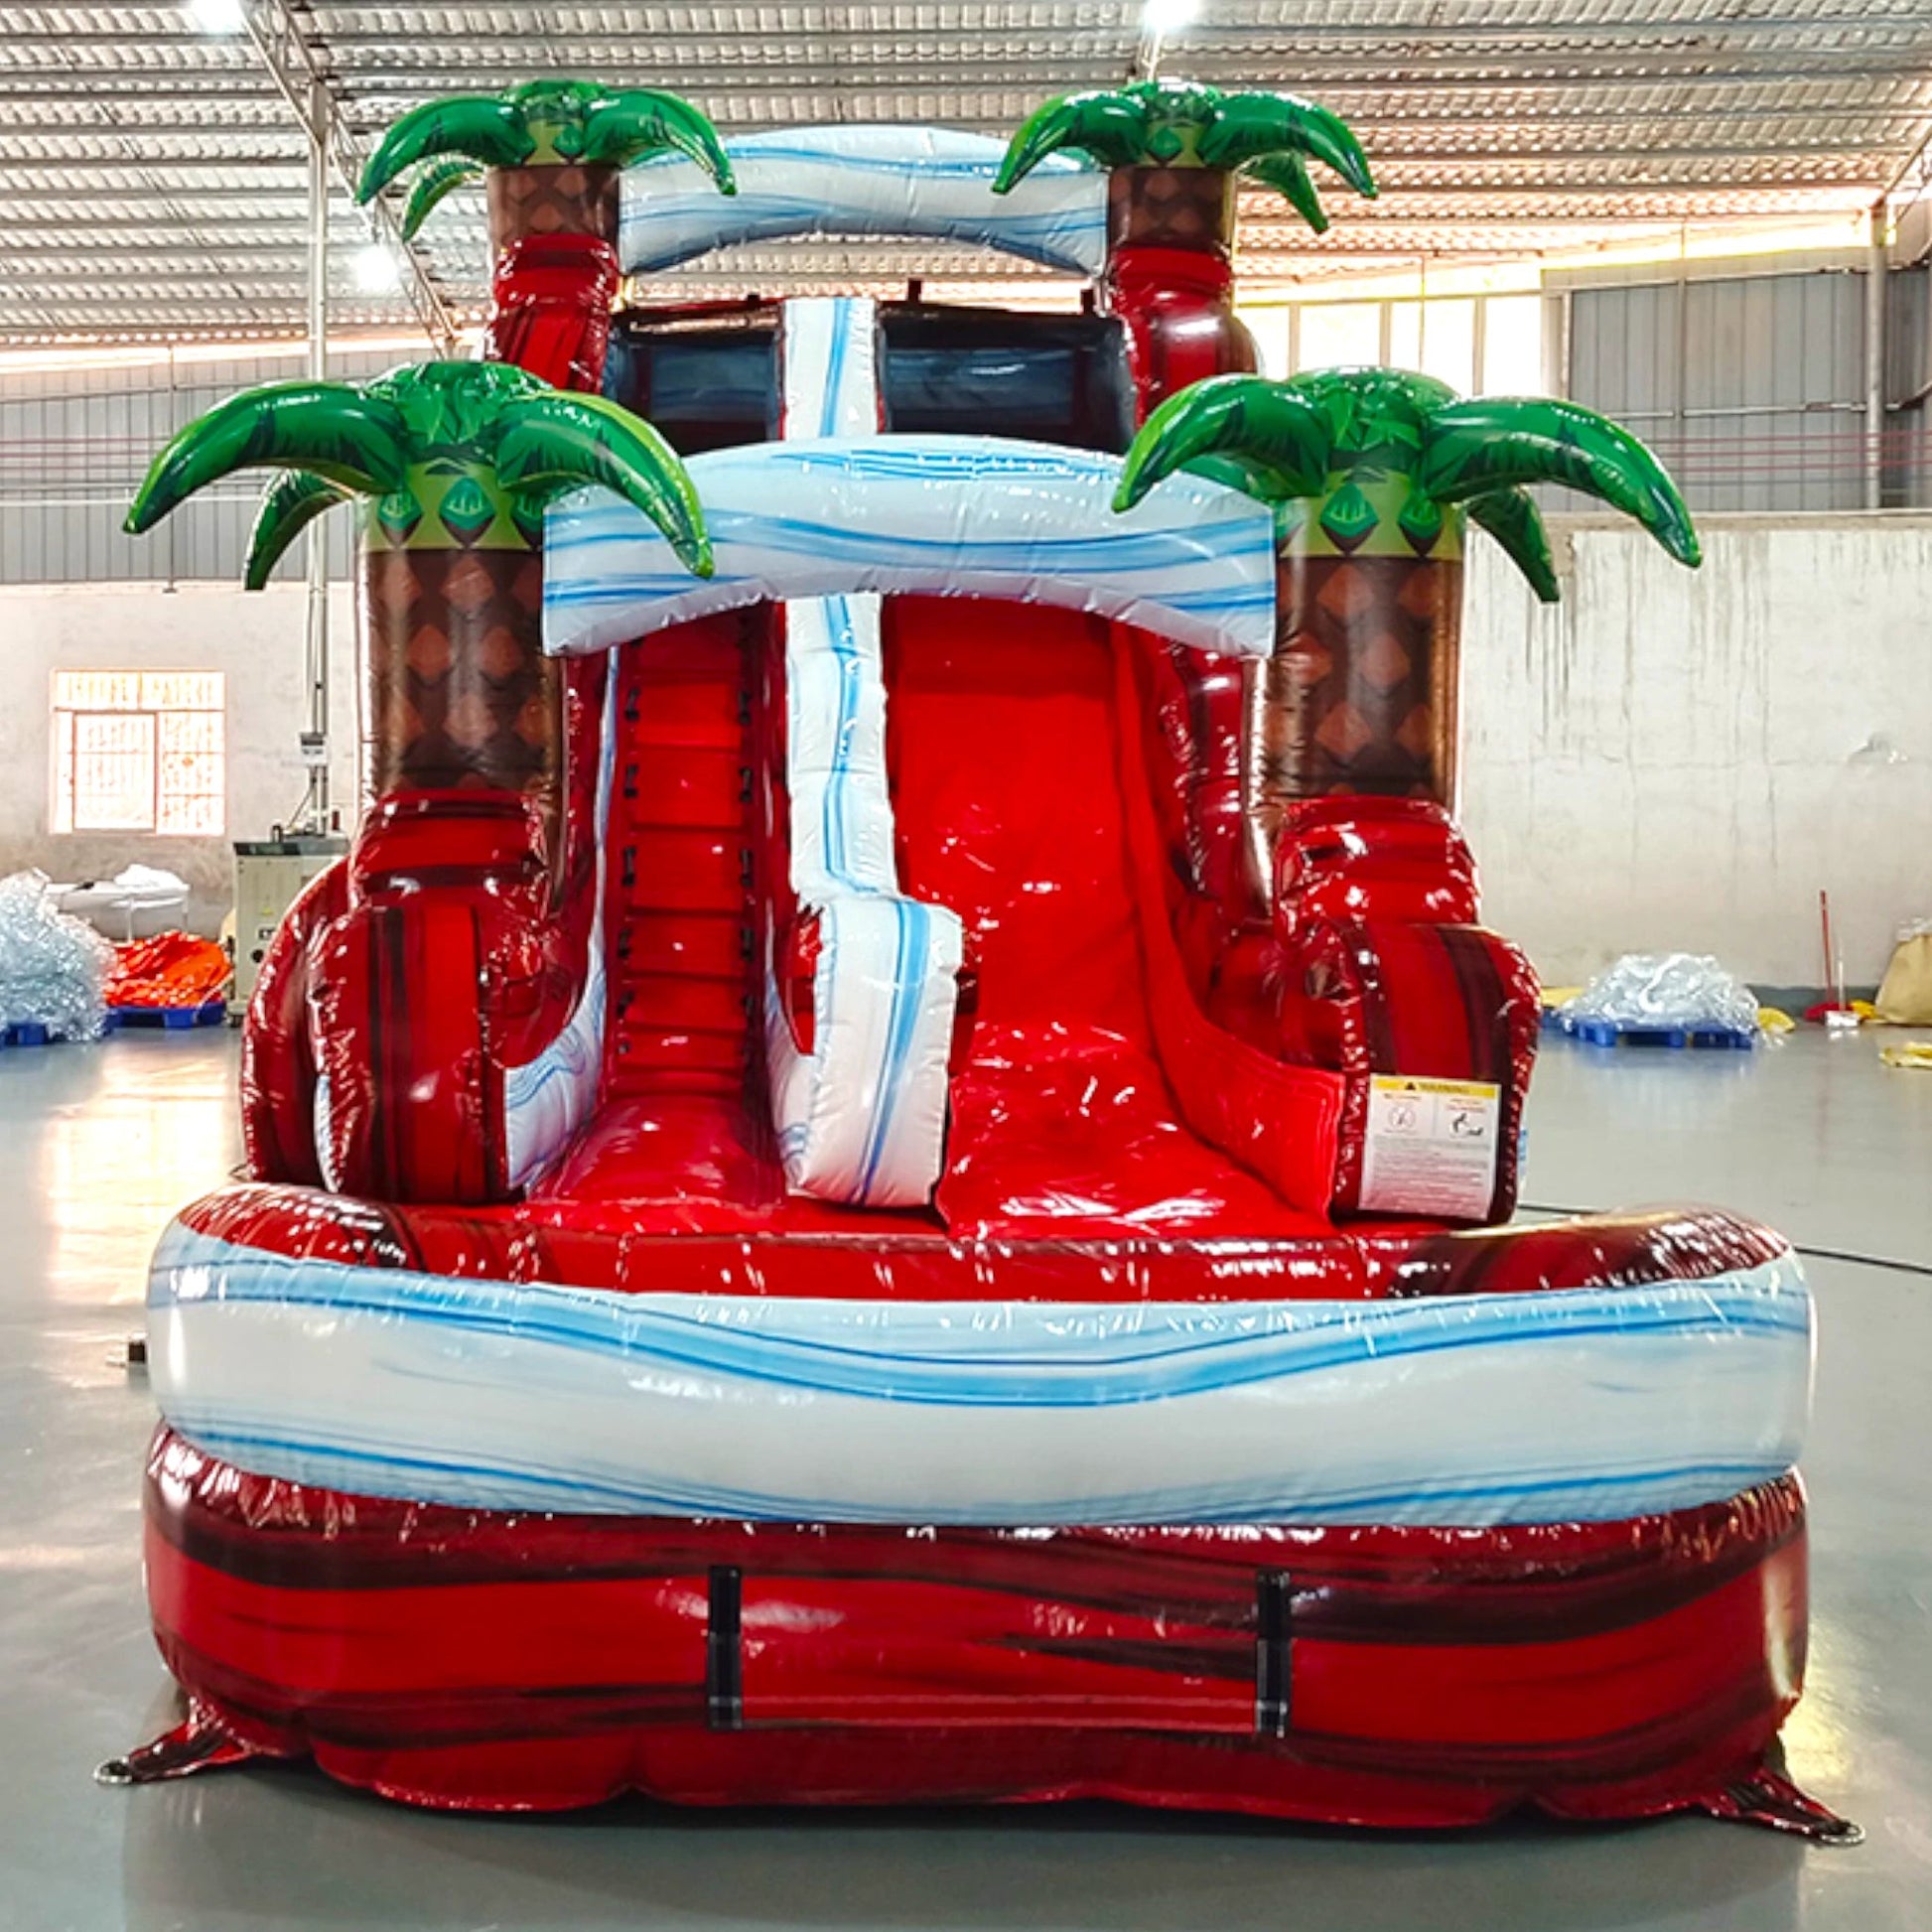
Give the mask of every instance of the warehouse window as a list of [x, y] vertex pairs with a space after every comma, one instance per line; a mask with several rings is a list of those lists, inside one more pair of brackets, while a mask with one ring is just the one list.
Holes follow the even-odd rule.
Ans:
[[1543, 297], [1535, 293], [1499, 293], [1473, 296], [1396, 296], [1380, 300], [1311, 300], [1241, 309], [1241, 316], [1256, 337], [1264, 372], [1276, 376], [1336, 366], [1381, 364], [1433, 374], [1461, 393], [1539, 393], [1543, 386]]
[[103, 670], [56, 671], [53, 688], [54, 790], [52, 816], [54, 832], [147, 832], [168, 835], [219, 835], [225, 827], [224, 675], [218, 672]]

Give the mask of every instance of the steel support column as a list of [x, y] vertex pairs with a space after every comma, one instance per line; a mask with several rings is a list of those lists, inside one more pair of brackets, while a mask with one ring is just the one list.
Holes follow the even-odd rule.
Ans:
[[[364, 158], [339, 112], [323, 61], [306, 36], [304, 20], [297, 17], [284, 0], [251, 0], [246, 13], [247, 33], [271, 78], [315, 146], [321, 148], [331, 169], [352, 196]], [[403, 287], [421, 326], [442, 354], [453, 351], [459, 331], [455, 317], [429, 275], [420, 253], [402, 238], [398, 215], [380, 197], [368, 209], [374, 235], [395, 252], [403, 273]]]
[[[307, 718], [301, 751], [309, 768], [303, 829], [320, 832], [328, 830], [330, 805], [329, 736], [330, 716], [329, 558], [328, 515], [311, 522], [307, 534], [305, 663]], [[317, 130], [328, 124], [329, 106], [323, 81], [316, 77], [310, 84], [307, 267], [307, 365], [310, 378], [321, 382], [328, 374], [329, 153]]]
[[1882, 200], [1870, 212], [1866, 267], [1863, 362], [1865, 420], [1864, 508], [1879, 509], [1883, 503], [1886, 401], [1886, 316], [1889, 259], [1887, 207]]

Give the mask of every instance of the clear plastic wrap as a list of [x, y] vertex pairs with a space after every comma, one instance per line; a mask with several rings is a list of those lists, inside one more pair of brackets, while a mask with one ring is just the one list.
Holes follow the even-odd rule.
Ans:
[[1566, 1030], [1589, 1021], [1630, 1029], [1720, 1029], [1743, 1033], [1756, 1033], [1758, 1002], [1752, 990], [1725, 970], [1713, 955], [1667, 954], [1625, 954], [1560, 1010]]
[[59, 909], [50, 880], [39, 870], [26, 870], [0, 880], [0, 1029], [26, 1025], [44, 1027], [51, 1035], [66, 1038], [92, 1038], [101, 1032], [104, 1012], [103, 982], [113, 963], [113, 948], [91, 925]]

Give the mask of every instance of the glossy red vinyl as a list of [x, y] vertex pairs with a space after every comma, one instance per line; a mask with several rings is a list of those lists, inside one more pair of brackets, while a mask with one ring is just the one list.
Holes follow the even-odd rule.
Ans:
[[[764, 968], [773, 959], [794, 1033], [809, 1026], [813, 939], [786, 881], [782, 651], [766, 610], [684, 625], [554, 671], [562, 707], [563, 789], [540, 811], [515, 794], [392, 792], [276, 938], [249, 1021], [243, 1095], [252, 1173], [278, 1184], [232, 1187], [183, 1212], [188, 1229], [292, 1261], [626, 1293], [1082, 1304], [1526, 1293], [1699, 1279], [1782, 1256], [1777, 1236], [1706, 1210], [1500, 1230], [1357, 1219], [1367, 1084], [1384, 1072], [1485, 1080], [1504, 1096], [1494, 1221], [1513, 1204], [1516, 1134], [1538, 1021], [1535, 978], [1519, 953], [1477, 925], [1476, 869], [1449, 816], [1426, 801], [1331, 798], [1292, 802], [1271, 861], [1242, 812], [1244, 670], [1067, 611], [901, 598], [884, 616], [889, 759], [901, 889], [961, 915], [973, 982], [955, 1035], [944, 1175], [929, 1206], [884, 1213], [786, 1194], [763, 1082]], [[1804, 1501], [1794, 1476], [1710, 1507], [1626, 1522], [1449, 1531], [1375, 1526], [980, 1530], [494, 1514], [375, 1500], [249, 1475], [163, 1430], [149, 1470], [148, 1575], [162, 1651], [194, 1702], [189, 1727], [137, 1757], [153, 1776], [246, 1750], [315, 1756], [333, 1775], [396, 1796], [460, 1808], [560, 1808], [634, 1790], [696, 1803], [1108, 1798], [1402, 1826], [1472, 1823], [1529, 1803], [1564, 1816], [1637, 1816], [1692, 1806], [1819, 1831], [1832, 1823], [1766, 1766], [1804, 1668]], [[1223, 253], [1138, 245], [1118, 251], [1110, 278], [1146, 402], [1198, 373], [1253, 364]], [[596, 386], [615, 266], [603, 242], [545, 236], [504, 253], [489, 350], [580, 388]], [[514, 1189], [502, 1146], [501, 1080], [554, 1039], [588, 981], [601, 857], [608, 1000], [596, 1101], [556, 1160]], [[614, 748], [608, 831], [599, 852], [596, 790], [608, 723]], [[327, 1076], [327, 1193], [312, 1137], [318, 1072]]]
[[[563, 1026], [584, 983], [596, 879], [596, 790], [606, 672], [601, 662], [557, 667], [568, 765], [559, 851], [531, 800], [477, 792], [391, 791], [371, 801], [347, 861], [304, 893], [270, 944], [243, 1032], [242, 1114], [249, 1173], [262, 1179], [319, 1182], [326, 1167], [336, 1185], [388, 1198], [490, 1200], [508, 1192], [499, 1123], [501, 1069], [530, 1059]], [[530, 235], [504, 248], [496, 266], [485, 356], [515, 362], [559, 386], [596, 390], [601, 378], [619, 270], [610, 244], [585, 234]], [[329, 1073], [328, 1147], [317, 1146], [317, 1070]]]
[[[191, 1231], [285, 1258], [518, 1283], [539, 1281], [600, 1291], [710, 1292], [728, 1274], [737, 1294], [900, 1300], [1138, 1302], [1532, 1293], [1693, 1280], [1759, 1267], [1788, 1252], [1777, 1234], [1719, 1209], [1667, 1210], [1484, 1230], [1356, 1222], [1339, 1231], [1314, 1222], [1301, 1236], [1170, 1238], [1114, 1231], [1082, 1237], [1078, 1220], [1065, 1219], [1052, 1237], [953, 1237], [929, 1214], [847, 1209], [781, 1193], [732, 1118], [706, 1093], [661, 1097], [648, 1112], [608, 1107], [578, 1147], [585, 1166], [560, 1189], [511, 1206], [441, 1208], [370, 1202], [304, 1188], [238, 1183], [188, 1205], [178, 1218]], [[598, 1189], [596, 1149], [605, 1133], [627, 1140], [619, 1187]]]
[[1192, 383], [1217, 374], [1252, 371], [1260, 365], [1253, 337], [1233, 311], [1233, 272], [1224, 252], [1132, 244], [1117, 249], [1109, 263], [1109, 307], [1127, 323], [1130, 360], [1143, 419], [1168, 396]]
[[1474, 1822], [1528, 1803], [1569, 1816], [1628, 1816], [1776, 1797], [1761, 1756], [1802, 1683], [1805, 1585], [1802, 1494], [1792, 1478], [1705, 1508], [1626, 1522], [1469, 1532], [1362, 1528], [934, 1531], [487, 1514], [351, 1497], [244, 1474], [162, 1432], [149, 1466], [147, 1563], [162, 1647], [208, 1725], [268, 1754], [313, 1753], [333, 1775], [421, 1803], [539, 1810], [597, 1802], [627, 1788], [688, 1802], [1016, 1800], [1087, 1795], [1397, 1826]]
[[616, 254], [607, 241], [580, 233], [528, 234], [508, 243], [497, 257], [492, 284], [492, 309], [483, 349], [488, 359], [512, 362], [558, 387], [596, 392], [601, 383], [609, 337], [612, 306], [621, 279]]
[[315, 1140], [315, 1052], [307, 1016], [312, 946], [318, 934], [346, 910], [347, 865], [340, 859], [310, 881], [295, 899], [266, 947], [242, 1028], [239, 1087], [241, 1129], [246, 1171], [258, 1179], [319, 1185], [322, 1177]]

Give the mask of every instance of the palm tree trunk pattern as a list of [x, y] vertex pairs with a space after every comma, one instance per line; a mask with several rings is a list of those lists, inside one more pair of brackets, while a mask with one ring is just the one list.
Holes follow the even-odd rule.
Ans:
[[1251, 684], [1248, 786], [1251, 819], [1271, 850], [1285, 803], [1332, 793], [1427, 797], [1453, 809], [1462, 564], [1459, 557], [1426, 560], [1384, 555], [1311, 555], [1291, 544], [1277, 563], [1278, 645]]
[[554, 667], [541, 650], [541, 559], [534, 551], [406, 549], [369, 545], [363, 563], [370, 691], [370, 772], [377, 798], [401, 790], [501, 789], [539, 798], [546, 826], [556, 826], [562, 773], [562, 719]]
[[585, 234], [616, 245], [619, 222], [619, 169], [605, 165], [554, 164], [489, 168], [485, 177], [489, 244], [493, 260], [509, 245], [534, 235]]
[[1200, 168], [1124, 167], [1109, 175], [1109, 255], [1107, 281], [1110, 308], [1126, 322], [1143, 418], [1172, 393], [1209, 375], [1253, 371], [1258, 365], [1255, 341], [1233, 311], [1234, 180], [1226, 171]]

